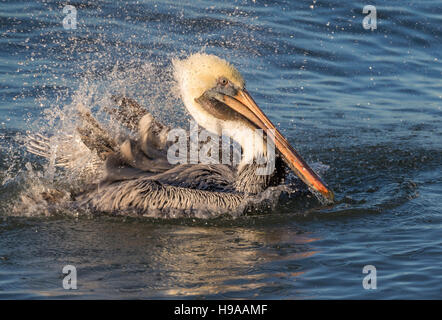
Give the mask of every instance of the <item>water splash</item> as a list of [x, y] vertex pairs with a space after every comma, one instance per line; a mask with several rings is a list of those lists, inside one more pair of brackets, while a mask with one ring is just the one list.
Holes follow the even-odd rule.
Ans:
[[[177, 106], [178, 99], [174, 89], [175, 85], [169, 69], [160, 67], [154, 63], [134, 61], [133, 66], [125, 68], [115, 65], [109, 74], [101, 75], [91, 70], [76, 84], [77, 88], [69, 98], [58, 96], [54, 99], [39, 97], [37, 102], [41, 105], [46, 105], [41, 118], [36, 121], [30, 118], [28, 120], [29, 127], [35, 129], [27, 131], [27, 135], [19, 132], [10, 136], [10, 141], [2, 138], [6, 145], [2, 147], [2, 152], [7, 158], [4, 162], [8, 167], [2, 171], [1, 189], [15, 188], [19, 190], [17, 198], [13, 200], [10, 211], [15, 215], [49, 215], [48, 209], [56, 199], [66, 203], [72, 195], [81, 191], [86, 187], [98, 183], [103, 176], [103, 162], [96, 153], [85, 146], [77, 129], [81, 122], [79, 111], [91, 112], [98, 119], [101, 126], [107, 131], [113, 134], [116, 141], [122, 141], [132, 134], [106, 112], [115, 104], [110, 97], [117, 94], [135, 98], [150, 112], [156, 117], [169, 124], [183, 122], [183, 110]], [[23, 146], [29, 143], [30, 139], [35, 139], [35, 131], [42, 133], [34, 145], [48, 161], [42, 161], [23, 150]]]

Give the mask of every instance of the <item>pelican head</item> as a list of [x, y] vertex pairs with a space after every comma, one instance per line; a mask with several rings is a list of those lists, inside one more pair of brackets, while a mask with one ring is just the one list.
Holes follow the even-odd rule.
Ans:
[[245, 88], [245, 82], [238, 70], [225, 60], [213, 55], [198, 53], [192, 55], [185, 59], [173, 61], [175, 76], [179, 86], [183, 103], [193, 118], [203, 127], [207, 130], [218, 135], [228, 135], [243, 147], [243, 160], [249, 161], [260, 155], [266, 155], [266, 143], [254, 144], [250, 141], [258, 141], [255, 136], [259, 134], [256, 129], [262, 129], [273, 141], [287, 163], [297, 175], [302, 180], [312, 189], [318, 192], [329, 201], [333, 201], [334, 196], [332, 191], [322, 182], [320, 178], [308, 165], [261, 110]]

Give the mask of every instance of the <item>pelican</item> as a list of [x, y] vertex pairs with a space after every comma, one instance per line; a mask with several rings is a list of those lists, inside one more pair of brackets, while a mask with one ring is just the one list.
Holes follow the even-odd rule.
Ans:
[[[84, 124], [77, 129], [83, 143], [87, 148], [94, 151], [98, 158], [93, 161], [104, 169], [100, 182], [91, 184], [81, 192], [72, 196], [76, 205], [100, 212], [121, 213], [132, 212], [149, 216], [153, 212], [184, 212], [191, 215], [202, 210], [218, 214], [245, 211], [252, 203], [256, 204], [265, 199], [262, 194], [280, 184], [290, 168], [309, 189], [327, 202], [333, 202], [334, 194], [291, 145], [258, 106], [246, 89], [244, 79], [236, 68], [225, 60], [214, 55], [198, 53], [181, 60], [173, 59], [174, 74], [184, 106], [200, 127], [218, 136], [227, 136], [240, 145], [242, 150], [241, 162], [235, 166], [223, 164], [171, 164], [167, 157], [167, 149], [171, 144], [166, 138], [170, 128], [155, 120], [150, 113], [130, 98], [115, 96], [114, 100], [119, 107], [108, 111], [134, 133], [136, 137], [118, 141], [98, 123], [88, 111], [79, 110]], [[262, 165], [262, 159], [269, 159], [268, 140], [276, 147], [275, 169], [267, 175], [258, 175], [256, 169]], [[47, 137], [31, 138], [27, 148], [31, 153], [47, 157], [49, 145]], [[73, 161], [64, 155], [64, 166]], [[260, 128], [265, 138], [259, 136]], [[251, 141], [263, 141], [252, 145]]]

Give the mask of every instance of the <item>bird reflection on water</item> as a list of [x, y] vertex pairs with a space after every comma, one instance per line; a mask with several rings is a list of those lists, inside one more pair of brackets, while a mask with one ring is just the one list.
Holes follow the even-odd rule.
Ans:
[[[248, 221], [239, 221], [228, 227], [221, 220], [212, 226], [192, 226], [158, 223], [144, 223], [137, 219], [131, 222], [121, 223], [99, 219], [101, 222], [85, 229], [94, 229], [93, 232], [84, 231], [85, 236], [84, 243], [88, 248], [81, 258], [75, 257], [75, 262], [82, 266], [82, 288], [84, 294], [93, 289], [96, 295], [111, 295], [112, 288], [118, 288], [133, 297], [148, 295], [154, 297], [214, 297], [245, 298], [268, 294], [274, 280], [274, 285], [289, 291], [296, 287], [296, 278], [308, 271], [307, 259], [317, 253], [314, 247], [314, 242], [320, 240], [297, 228], [287, 228], [283, 231], [277, 227], [273, 228], [242, 226]], [[95, 258], [98, 251], [101, 257], [111, 257], [109, 261]], [[120, 238], [118, 234], [125, 234], [125, 238]], [[103, 277], [105, 281], [96, 280]], [[146, 248], [140, 252], [139, 248]]]
[[[202, 228], [187, 230], [179, 230], [175, 233], [181, 237], [185, 236], [189, 241], [183, 242], [176, 248], [176, 252], [167, 252], [167, 259], [180, 258], [180, 270], [177, 274], [184, 276], [184, 285], [164, 291], [168, 296], [196, 296], [215, 295], [225, 293], [226, 298], [253, 298], [253, 293], [258, 293], [263, 286], [268, 290], [270, 278], [284, 279], [290, 282], [291, 288], [295, 279], [306, 272], [297, 261], [313, 256], [316, 252], [307, 245], [317, 239], [291, 232], [283, 233], [242, 229], [231, 231], [227, 229], [217, 230]], [[293, 270], [280, 270], [276, 272], [272, 269], [281, 261], [290, 262]], [[285, 248], [281, 248], [281, 243], [285, 243]], [[190, 272], [186, 272], [188, 267]]]

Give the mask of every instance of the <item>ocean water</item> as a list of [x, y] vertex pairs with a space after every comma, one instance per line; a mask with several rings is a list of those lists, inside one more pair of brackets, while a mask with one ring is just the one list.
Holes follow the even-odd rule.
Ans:
[[[215, 298], [290, 299], [440, 299], [442, 291], [442, 81], [442, 4], [437, 1], [289, 1], [194, 1], [71, 1], [77, 12], [77, 29], [64, 29], [64, 3], [53, 1], [0, 1], [0, 299], [90, 298], [170, 298], [203, 299]], [[293, 201], [282, 200], [274, 211], [235, 218], [197, 219], [161, 219], [84, 215], [73, 212], [50, 212], [44, 207], [36, 205], [31, 209], [21, 205], [21, 195], [38, 191], [60, 173], [42, 160], [25, 152], [23, 141], [28, 132], [69, 132], [75, 124], [70, 121], [75, 103], [80, 102], [98, 110], [112, 93], [121, 93], [136, 99], [162, 121], [183, 124], [188, 117], [174, 91], [170, 61], [196, 52], [213, 53], [233, 63], [245, 77], [248, 89], [264, 111], [308, 161], [329, 167], [322, 177], [335, 192], [337, 202], [331, 206], [318, 205], [310, 198]], [[77, 268], [78, 290], [65, 290], [62, 285], [64, 265], [73, 265]], [[375, 5], [377, 10], [377, 28], [369, 31], [363, 27], [364, 5]], [[377, 289], [363, 289], [363, 268], [368, 265], [376, 267]]]

